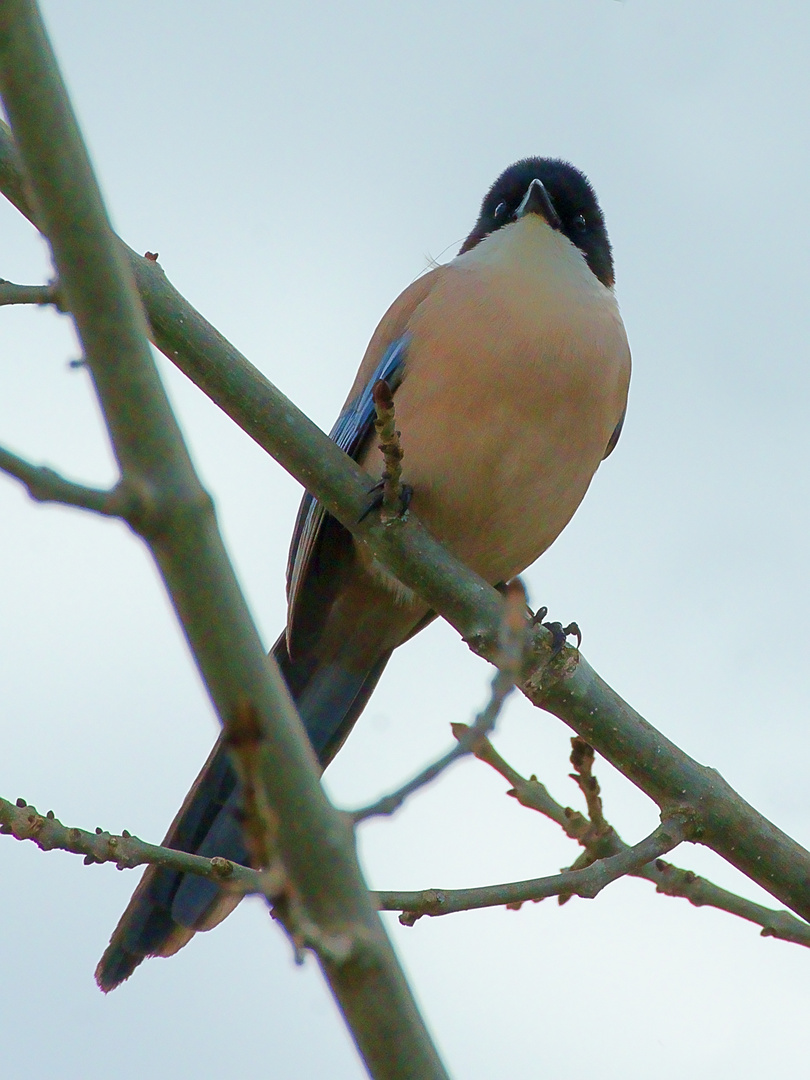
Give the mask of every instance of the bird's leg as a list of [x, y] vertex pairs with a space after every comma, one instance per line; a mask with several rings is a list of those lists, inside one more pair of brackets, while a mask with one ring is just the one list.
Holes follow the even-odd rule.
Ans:
[[[371, 498], [369, 504], [358, 519], [358, 523], [362, 522], [371, 512], [382, 507], [384, 503], [386, 479], [385, 477], [368, 491]], [[409, 508], [413, 493], [413, 486], [406, 484], [399, 484], [399, 495], [400, 511], [394, 516], [403, 517]]]

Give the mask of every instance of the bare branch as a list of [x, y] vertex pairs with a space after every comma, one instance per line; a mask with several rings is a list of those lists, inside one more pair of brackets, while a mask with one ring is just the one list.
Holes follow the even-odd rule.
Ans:
[[66, 303], [75, 322], [124, 481], [143, 493], [151, 511], [140, 525], [164, 580], [222, 725], [247, 710], [261, 730], [260, 776], [267, 802], [280, 821], [279, 846], [285, 869], [316, 931], [311, 940], [327, 943], [352, 930], [354, 943], [350, 951], [326, 947], [317, 956], [371, 1074], [379, 1080], [446, 1080], [446, 1074], [361, 876], [350, 827], [325, 797], [315, 757], [275, 661], [267, 657], [219, 533], [211, 500], [200, 484], [158, 374], [146, 336], [147, 329], [129, 266], [111, 228], [86, 150], [37, 7], [33, 0], [6, 0], [0, 6], [0, 92], [16, 138], [38, 224], [49, 239]]
[[423, 915], [435, 916], [492, 906], [518, 906], [527, 901], [539, 901], [555, 895], [578, 895], [585, 898], [594, 898], [607, 885], [618, 878], [634, 872], [690, 837], [692, 826], [686, 815], [678, 815], [666, 820], [650, 835], [633, 847], [628, 847], [614, 855], [593, 862], [586, 868], [566, 871], [554, 876], [493, 886], [456, 890], [431, 889], [421, 892], [377, 892], [377, 901], [381, 910], [398, 910], [403, 912], [400, 921], [409, 926]]
[[375, 816], [391, 815], [400, 808], [409, 796], [435, 779], [454, 762], [475, 751], [478, 743], [492, 731], [505, 701], [512, 691], [520, 669], [526, 619], [526, 591], [518, 578], [506, 587], [506, 602], [501, 632], [497, 670], [492, 680], [489, 700], [470, 727], [458, 725], [465, 730], [458, 735], [456, 747], [428, 766], [401, 787], [364, 808], [348, 813], [356, 824]]
[[60, 302], [56, 285], [52, 284], [27, 286], [13, 283], [4, 279], [0, 279], [0, 306], [21, 305], [46, 305], [53, 304], [60, 308]]
[[[770, 909], [722, 888], [688, 870], [681, 869], [660, 858], [629, 874], [653, 883], [659, 893], [688, 900], [695, 906], [709, 906], [747, 920], [761, 927], [763, 935], [810, 947], [810, 925], [787, 912]], [[543, 814], [562, 828], [568, 836], [582, 844], [590, 861], [626, 850], [628, 846], [611, 826], [594, 834], [591, 821], [581, 813], [556, 802], [536, 776], [525, 779], [503, 759], [488, 740], [481, 740], [474, 754], [505, 778], [511, 787], [507, 794], [524, 806]]]
[[[413, 513], [386, 526], [372, 515], [360, 520], [368, 504], [368, 477], [177, 292], [156, 262], [141, 257], [121, 243], [120, 251], [129, 261], [148, 316], [154, 343], [244, 430], [312, 493], [344, 526], [357, 535], [393, 574], [454, 626], [474, 651], [488, 659], [494, 658], [503, 600], [495, 590], [457, 560], [422, 527]], [[526, 665], [521, 689], [534, 704], [558, 716], [665, 811], [686, 803], [699, 815], [702, 827], [695, 839], [711, 848], [799, 914], [810, 917], [810, 853], [761, 815], [732, 789], [715, 770], [700, 765], [657, 731], [600, 678], [576, 650], [565, 649], [551, 665], [551, 635], [541, 627], [531, 631], [531, 662]], [[17, 151], [7, 126], [0, 122], [0, 190], [24, 213], [35, 221], [20, 169]]]
[[119, 489], [97, 489], [74, 483], [48, 467], [34, 465], [0, 446], [0, 471], [20, 481], [26, 488], [30, 497], [39, 502], [53, 502], [85, 509], [106, 516], [123, 516], [124, 507]]
[[722, 888], [688, 870], [681, 869], [660, 859], [644, 868], [634, 875], [654, 883], [658, 892], [670, 896], [684, 898], [696, 907], [709, 906], [736, 916], [761, 927], [761, 936], [775, 938], [810, 948], [810, 924], [798, 919], [787, 911], [770, 909]]
[[[570, 776], [578, 785], [585, 798], [587, 810], [587, 828], [578, 839], [585, 849], [569, 868], [574, 870], [588, 866], [604, 853], [604, 841], [612, 834], [613, 830], [604, 817], [599, 783], [593, 774], [594, 754], [593, 748], [578, 736], [571, 739], [572, 750], [570, 760], [575, 770]], [[565, 904], [572, 894], [561, 894], [559, 898], [560, 905]]]
[[577, 783], [585, 798], [589, 819], [594, 830], [599, 836], [610, 828], [605, 821], [599, 784], [593, 774], [594, 752], [592, 747], [579, 737], [571, 739], [572, 751], [570, 759], [575, 771], [570, 777]]
[[401, 464], [404, 454], [396, 424], [394, 400], [388, 383], [381, 378], [373, 387], [372, 394], [377, 416], [374, 424], [379, 440], [379, 448], [383, 454], [384, 464], [382, 487], [381, 520], [386, 523], [393, 521], [402, 514], [403, 486], [401, 481], [402, 469]]
[[85, 864], [113, 862], [119, 870], [130, 869], [147, 864], [190, 873], [217, 881], [222, 886], [230, 886], [243, 893], [266, 893], [266, 883], [262, 873], [219, 857], [211, 859], [147, 843], [127, 832], [117, 835], [98, 829], [94, 832], [63, 825], [50, 810], [43, 816], [23, 799], [18, 799], [15, 804], [0, 797], [0, 831], [19, 840], [32, 840], [43, 852], [57, 849], [85, 856]]

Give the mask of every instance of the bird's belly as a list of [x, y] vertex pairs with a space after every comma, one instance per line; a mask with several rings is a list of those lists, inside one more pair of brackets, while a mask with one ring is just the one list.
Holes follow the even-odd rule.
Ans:
[[[630, 354], [612, 294], [606, 304], [602, 295], [520, 295], [525, 283], [466, 276], [429, 300], [413, 321], [405, 378], [396, 395], [397, 424], [403, 435], [403, 479], [413, 487], [413, 512], [464, 562], [492, 583], [510, 578], [527, 567], [555, 540], [580, 504], [625, 407]], [[379, 454], [372, 448], [365, 467], [379, 471]]]

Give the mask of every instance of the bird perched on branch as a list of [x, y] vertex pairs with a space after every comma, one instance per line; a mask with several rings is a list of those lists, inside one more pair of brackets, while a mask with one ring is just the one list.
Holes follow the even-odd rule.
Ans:
[[[577, 509], [601, 461], [614, 449], [624, 418], [630, 372], [629, 347], [615, 298], [612, 252], [601, 210], [586, 176], [564, 161], [532, 157], [508, 167], [485, 196], [479, 217], [455, 259], [424, 274], [398, 297], [377, 327], [331, 437], [373, 475], [380, 467], [373, 434], [373, 387], [382, 379], [392, 388], [414, 512], [456, 556], [492, 584], [505, 582], [526, 568], [553, 543]], [[296, 522], [288, 569], [289, 623], [273, 650], [323, 768], [331, 761], [362, 711], [394, 649], [432, 620], [432, 611], [307, 493]], [[96, 970], [97, 983], [107, 992], [128, 977], [146, 955], [171, 956], [198, 931], [217, 925], [239, 900], [210, 880], [150, 866], [145, 873]], [[169, 847], [248, 864], [250, 857], [243, 837], [240, 790], [227, 750], [219, 740], [163, 842]]]

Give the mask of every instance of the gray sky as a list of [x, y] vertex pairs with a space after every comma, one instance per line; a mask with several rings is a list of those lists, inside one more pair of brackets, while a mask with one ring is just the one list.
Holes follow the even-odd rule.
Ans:
[[[586, 657], [623, 696], [694, 757], [716, 768], [763, 812], [803, 843], [810, 843], [806, 782], [810, 633], [807, 622], [808, 324], [807, 78], [810, 15], [800, 4], [586, 0], [411, 4], [50, 2], [43, 9], [117, 229], [135, 249], [156, 251], [175, 285], [293, 400], [328, 430], [379, 316], [431, 258], [450, 258], [473, 222], [484, 191], [504, 166], [527, 153], [567, 157], [591, 176], [616, 250], [617, 288], [635, 360], [629, 413], [622, 440], [563, 537], [526, 576], [533, 601], [582, 626]], [[596, 900], [461, 915], [390, 929], [453, 1076], [481, 1080], [509, 1072], [575, 1080], [597, 1067], [604, 1080], [774, 1076], [805, 1067], [810, 954], [724, 915], [659, 896], [644, 883], [618, 882]], [[38, 507], [0, 477], [1, 602], [0, 613], [0, 793], [53, 809], [64, 822], [160, 839], [214, 739], [215, 723], [146, 553], [122, 526], [66, 510]], [[260, 903], [252, 901], [170, 961], [148, 961], [121, 990], [102, 998], [91, 973], [137, 877], [4, 839], [0, 849], [0, 1071], [4, 1077], [123, 1078], [257, 1074], [347, 1080], [364, 1075], [312, 961], [300, 970]], [[552, 873], [577, 855], [556, 829], [504, 797], [505, 784], [478, 763], [464, 763], [391, 821], [364, 826], [361, 851], [371, 884], [380, 887], [464, 886]], [[326, 782], [339, 805], [356, 805], [396, 783], [449, 744], [448, 722], [468, 719], [484, 697], [489, 670], [439, 623], [399, 652]], [[266, 642], [283, 625], [285, 551], [300, 493], [297, 484], [167, 365], [161, 367]], [[0, 442], [94, 484], [112, 479], [112, 463], [85, 375], [66, 366], [78, 352], [66, 319], [39, 310], [0, 311]], [[561, 801], [581, 805], [567, 773], [568, 731], [518, 699], [505, 713], [495, 742], [516, 768], [538, 774]], [[0, 205], [1, 277], [35, 283], [49, 274], [46, 250], [18, 214]], [[632, 841], [654, 828], [656, 808], [600, 761], [607, 817]], [[686, 845], [674, 859], [758, 899], [764, 895], [709, 853]]]

